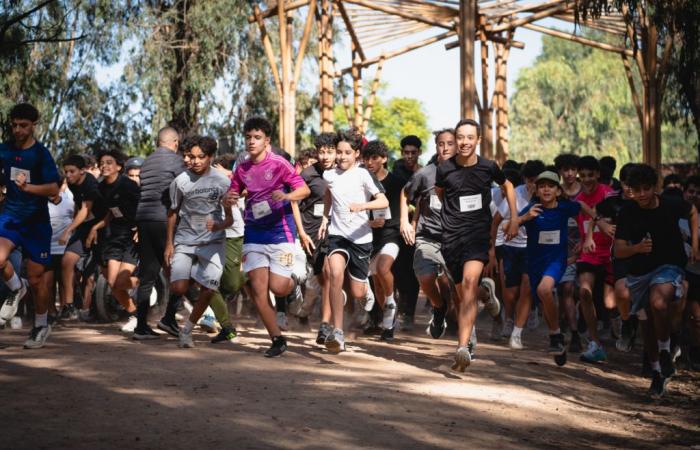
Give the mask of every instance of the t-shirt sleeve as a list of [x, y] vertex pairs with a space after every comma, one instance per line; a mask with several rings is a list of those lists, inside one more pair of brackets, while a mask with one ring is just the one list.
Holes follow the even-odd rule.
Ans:
[[239, 193], [242, 191], [242, 187], [243, 185], [240, 174], [240, 165], [237, 165], [231, 177], [231, 181], [230, 185], [229, 190]]
[[495, 182], [499, 185], [503, 185], [506, 181], [506, 178], [504, 173], [501, 168], [500, 168], [496, 162], [491, 161], [491, 176], [494, 182]]
[[690, 218], [690, 214], [692, 210], [692, 205], [688, 202], [683, 199], [678, 198], [678, 204], [679, 205], [674, 208], [679, 214], [679, 218], [684, 219], [688, 219]]
[[83, 199], [86, 201], [90, 201], [94, 203], [102, 198], [99, 188], [98, 183], [92, 180], [87, 180], [84, 182], [83, 191]]
[[291, 164], [285, 160], [282, 162], [283, 166], [284, 173], [283, 180], [284, 184], [290, 188], [291, 190], [295, 190], [305, 185], [303, 178], [299, 175]]
[[365, 169], [361, 169], [364, 190], [372, 197], [376, 196], [379, 193], [384, 193], [385, 191], [383, 187], [376, 177], [369, 172]]
[[580, 213], [581, 209], [581, 205], [578, 201], [561, 200], [560, 203], [564, 212], [567, 217], [576, 217]]
[[437, 167], [435, 179], [435, 187], [442, 189], [444, 188], [444, 173], [443, 164], [439, 164]]
[[518, 213], [518, 215], [519, 217], [525, 214], [531, 209], [534, 204], [535, 203], [531, 203], [527, 205]]
[[42, 150], [42, 169], [41, 167], [42, 183], [45, 184], [51, 183], [53, 182], [58, 183], [60, 179], [58, 174], [58, 170], [54, 160], [52, 156], [48, 150], [44, 147]]
[[171, 182], [169, 190], [170, 196], [170, 210], [177, 210], [180, 206], [183, 198], [183, 194], [178, 183], [178, 176]]
[[632, 212], [631, 208], [627, 207], [623, 207], [618, 215], [615, 235], [615, 239], [630, 241], [632, 240], [631, 231], [630, 225], [632, 220]]
[[423, 191], [423, 184], [424, 179], [423, 175], [420, 171], [412, 175], [403, 188], [407, 198], [410, 203], [414, 203], [417, 199], [418, 193]]
[[497, 210], [504, 219], [510, 219], [510, 207], [506, 198], [504, 197], [500, 203], [497, 207]]

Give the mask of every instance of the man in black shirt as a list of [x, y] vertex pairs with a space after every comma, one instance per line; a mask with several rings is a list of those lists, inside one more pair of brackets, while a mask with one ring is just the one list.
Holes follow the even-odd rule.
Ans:
[[[458, 339], [458, 345], [453, 370], [464, 371], [471, 361], [468, 344], [477, 313], [477, 293], [480, 277], [485, 264], [489, 259], [491, 216], [489, 205], [491, 201], [491, 188], [493, 181], [502, 186], [512, 217], [517, 216], [514, 188], [494, 161], [484, 159], [477, 155], [476, 149], [480, 142], [480, 126], [475, 120], [462, 119], [455, 128], [457, 155], [439, 165], [436, 175], [435, 187], [442, 204], [441, 220], [443, 229], [442, 242], [442, 255], [457, 287]], [[517, 234], [518, 228], [516, 221], [511, 221], [505, 238], [509, 239]]]
[[651, 166], [640, 164], [632, 169], [627, 179], [634, 201], [625, 205], [619, 215], [615, 239], [615, 256], [627, 259], [628, 274], [627, 281], [632, 301], [631, 314], [645, 308], [651, 318], [658, 345], [658, 352], [647, 349], [653, 372], [650, 394], [655, 397], [663, 395], [667, 381], [675, 372], [670, 345], [670, 336], [673, 331], [672, 324], [679, 323], [684, 308], [683, 293], [684, 269], [687, 259], [679, 223], [681, 218], [689, 219], [691, 236], [691, 260], [698, 256], [698, 217], [696, 208], [680, 198], [658, 196], [655, 192], [659, 176]]

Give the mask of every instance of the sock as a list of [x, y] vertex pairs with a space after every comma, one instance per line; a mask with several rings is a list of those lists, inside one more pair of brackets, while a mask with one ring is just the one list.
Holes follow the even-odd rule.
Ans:
[[10, 279], [5, 281], [5, 282], [7, 286], [10, 290], [15, 291], [19, 290], [22, 286], [21, 280], [19, 278], [16, 272], [15, 271]]
[[183, 331], [186, 335], [187, 334], [191, 333], [195, 325], [189, 320], [190, 319], [186, 320], [183, 326]]
[[390, 305], [394, 304], [395, 306], [395, 302], [393, 294], [392, 295], [386, 296], [385, 301], [385, 305]]
[[554, 331], [550, 331], [550, 336], [555, 335], [561, 334], [561, 332], [560, 328], [558, 328]]
[[47, 319], [48, 321], [48, 315], [47, 313], [41, 314], [36, 313], [38, 314], [35, 314], [35, 327], [39, 327], [46, 326], [48, 325]]
[[652, 363], [651, 361], [651, 366], [652, 370], [657, 372], [661, 372], [660, 363], [659, 361], [653, 361]]
[[663, 340], [658, 340], [658, 345], [659, 351], [669, 351], [670, 353], [670, 339], [669, 339], [662, 341]]
[[514, 327], [511, 336], [512, 337], [521, 337], [521, 335], [523, 328], [522, 328], [515, 326]]

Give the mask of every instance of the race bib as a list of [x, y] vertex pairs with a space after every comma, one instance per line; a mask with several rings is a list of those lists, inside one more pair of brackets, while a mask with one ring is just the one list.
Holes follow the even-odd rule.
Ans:
[[313, 216], [316, 217], [322, 217], [324, 212], [324, 203], [315, 203], [313, 207]]
[[386, 208], [373, 211], [373, 216], [375, 220], [380, 219], [389, 220], [392, 218], [390, 208]]
[[10, 177], [11, 181], [15, 181], [17, 179], [17, 175], [20, 174], [24, 174], [26, 178], [26, 183], [30, 183], [31, 182], [30, 171], [28, 170], [15, 167], [11, 167], [11, 172]]
[[569, 228], [573, 228], [578, 226], [578, 225], [575, 219], [571, 217], [568, 220], [567, 225]]
[[251, 206], [252, 213], [255, 219], [259, 219], [266, 216], [271, 215], [272, 211], [267, 201], [261, 201], [263, 202], [256, 203]]
[[556, 245], [560, 244], [560, 230], [554, 230], [550, 231], [540, 231], [539, 236], [538, 243], [544, 245]]
[[113, 207], [111, 208], [110, 209], [110, 213], [111, 211], [113, 217], [116, 218], [122, 218], [123, 216], [123, 215], [121, 211], [118, 207]]
[[[585, 220], [583, 223], [584, 233], [587, 233], [590, 226], [591, 220]], [[600, 230], [598, 226], [596, 224], [593, 229], [593, 232], [600, 232]]]
[[442, 209], [442, 204], [437, 194], [431, 194], [430, 197], [430, 208], [440, 210]]
[[459, 196], [460, 206], [460, 212], [469, 212], [482, 209], [482, 197], [480, 193], [475, 195], [465, 196]]
[[192, 215], [189, 222], [193, 229], [197, 232], [202, 232], [207, 231], [207, 223], [209, 219], [209, 215]]

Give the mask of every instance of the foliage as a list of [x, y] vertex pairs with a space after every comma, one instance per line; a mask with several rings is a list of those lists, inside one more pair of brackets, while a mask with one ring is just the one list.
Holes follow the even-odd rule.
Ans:
[[[641, 131], [623, 66], [618, 56], [575, 43], [551, 37], [543, 37], [543, 51], [532, 67], [522, 69], [515, 84], [516, 91], [511, 100], [511, 156], [519, 160], [538, 158], [550, 163], [556, 155], [563, 152], [600, 156], [609, 155], [614, 156], [622, 166], [627, 161], [641, 161]], [[697, 141], [697, 134], [689, 135], [666, 123], [662, 128], [663, 157], [665, 162], [693, 161], [697, 159], [693, 149]]]

